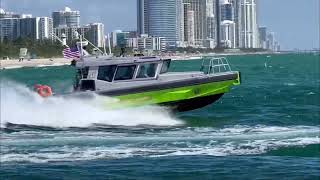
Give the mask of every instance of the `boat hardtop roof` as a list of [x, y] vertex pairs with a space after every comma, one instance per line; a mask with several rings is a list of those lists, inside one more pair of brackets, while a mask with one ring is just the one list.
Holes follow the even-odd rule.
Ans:
[[172, 59], [157, 57], [159, 56], [149, 56], [129, 57], [110, 57], [106, 56], [104, 57], [86, 57], [76, 63], [76, 67], [80, 67], [78, 68], [84, 67], [99, 66], [116, 65], [135, 64], [146, 63], [151, 62], [160, 63], [161, 61], [170, 60]]

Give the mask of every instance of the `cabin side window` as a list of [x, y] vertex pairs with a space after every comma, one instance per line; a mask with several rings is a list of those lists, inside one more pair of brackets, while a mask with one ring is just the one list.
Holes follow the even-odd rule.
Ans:
[[77, 72], [77, 77], [79, 77], [81, 79], [86, 79], [88, 77], [89, 71], [89, 67], [85, 67], [85, 68], [78, 69]]
[[114, 80], [129, 80], [133, 78], [136, 67], [136, 65], [131, 65], [127, 66], [118, 66], [116, 74]]
[[98, 72], [98, 76], [97, 79], [100, 80], [111, 82], [112, 82], [113, 77], [116, 69], [116, 66], [114, 65], [110, 66], [99, 66]]
[[81, 79], [87, 79], [89, 72], [89, 67], [84, 67], [86, 68], [77, 69], [77, 70], [74, 83], [74, 87], [75, 89], [78, 88], [79, 84]]
[[169, 60], [164, 60], [163, 63], [160, 73], [161, 74], [168, 72], [171, 62], [170, 58]]
[[157, 66], [159, 64], [155, 63], [150, 63], [148, 64], [141, 64], [138, 71], [136, 78], [140, 79], [141, 78], [154, 78], [156, 74]]

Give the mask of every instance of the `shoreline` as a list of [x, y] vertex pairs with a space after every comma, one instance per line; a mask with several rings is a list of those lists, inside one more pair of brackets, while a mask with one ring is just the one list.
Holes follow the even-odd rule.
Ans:
[[[44, 58], [40, 59], [23, 60], [20, 63], [18, 59], [6, 60], [0, 60], [0, 70], [9, 69], [14, 69], [28, 67], [40, 67], [59, 66], [70, 65], [72, 60], [63, 58]], [[269, 55], [275, 54], [273, 55], [280, 54], [286, 54], [284, 53], [276, 53], [264, 52], [246, 53], [240, 52], [238, 53], [218, 53], [188, 54], [179, 54], [168, 56], [163, 56], [163, 57], [172, 59], [174, 61], [200, 60], [204, 57], [209, 56], [235, 56], [254, 55], [266, 55], [271, 54]]]
[[19, 61], [18, 59], [6, 60], [0, 60], [0, 69], [14, 69], [28, 67], [39, 67], [56, 66], [70, 65], [71, 61], [70, 59], [60, 58], [44, 58], [42, 59], [38, 59], [24, 60], [20, 62]]

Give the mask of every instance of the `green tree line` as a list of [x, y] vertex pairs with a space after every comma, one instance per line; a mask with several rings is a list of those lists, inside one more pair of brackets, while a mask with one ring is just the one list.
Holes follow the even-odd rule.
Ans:
[[0, 58], [6, 57], [7, 56], [10, 58], [19, 58], [20, 48], [27, 48], [29, 53], [31, 57], [42, 58], [63, 57], [62, 52], [64, 48], [60, 42], [56, 42], [51, 40], [47, 40], [35, 41], [29, 38], [19, 38], [16, 40], [12, 41], [4, 40], [4, 41], [0, 43]]

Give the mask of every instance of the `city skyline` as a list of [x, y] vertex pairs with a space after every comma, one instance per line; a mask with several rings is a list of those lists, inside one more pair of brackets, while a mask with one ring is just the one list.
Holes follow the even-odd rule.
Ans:
[[[311, 0], [307, 3], [302, 4], [306, 7], [301, 9], [298, 5], [301, 0], [290, 0], [291, 8], [286, 8], [286, 14], [280, 11], [288, 0], [277, 1], [278, 6], [276, 6], [275, 0], [260, 0], [258, 6], [259, 11], [258, 16], [258, 21], [260, 26], [267, 26], [269, 30], [275, 32], [275, 36], [279, 41], [283, 50], [292, 50], [296, 48], [301, 49], [306, 49], [319, 48], [319, 27], [318, 23], [319, 17], [319, 2], [316, 0]], [[35, 16], [51, 16], [50, 12], [58, 9], [62, 9], [65, 6], [69, 6], [73, 9], [81, 11], [81, 24], [86, 24], [92, 22], [100, 22], [104, 23], [106, 27], [106, 31], [110, 32], [117, 29], [128, 30], [136, 30], [137, 23], [136, 16], [137, 10], [136, 5], [136, 1], [130, 0], [123, 0], [121, 3], [115, 0], [111, 0], [104, 4], [101, 0], [96, 0], [97, 2], [85, 6], [84, 1], [79, 1], [69, 0], [62, 2], [53, 1], [25, 0], [19, 0], [19, 4], [14, 2], [18, 0], [2, 0], [2, 7], [6, 10], [21, 13], [33, 14]], [[305, 13], [296, 13], [299, 8], [299, 10], [310, 9]], [[109, 18], [113, 15], [119, 18]], [[31, 7], [30, 1], [38, 3], [32, 3]], [[299, 26], [297, 26], [297, 22], [299, 22]], [[42, 8], [44, 7], [51, 7], [49, 8]], [[270, 10], [272, 6], [272, 12]]]

